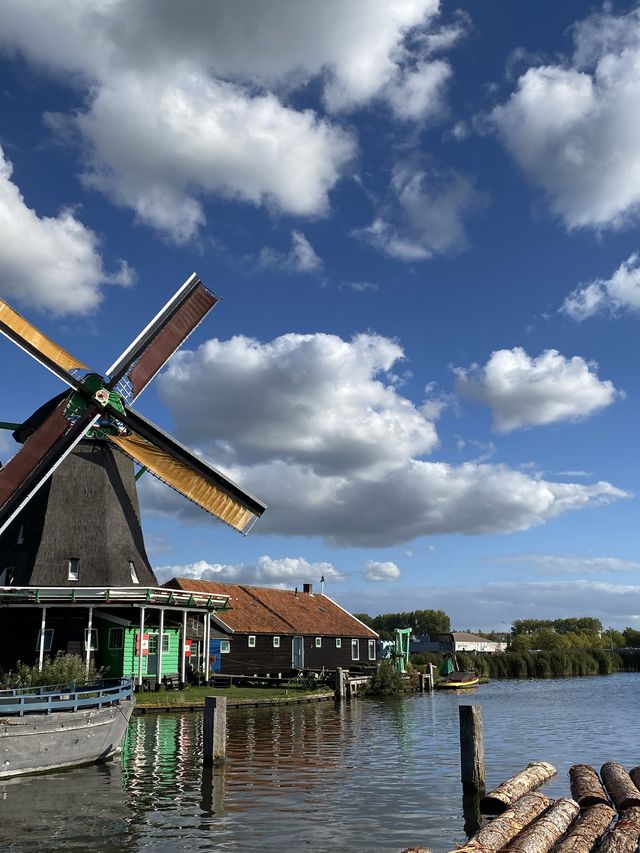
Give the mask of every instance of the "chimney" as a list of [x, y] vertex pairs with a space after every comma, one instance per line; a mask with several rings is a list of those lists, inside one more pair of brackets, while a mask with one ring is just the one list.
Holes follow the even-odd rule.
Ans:
[[314, 594], [313, 593], [313, 585], [310, 583], [304, 583], [303, 586], [303, 593], [310, 595]]

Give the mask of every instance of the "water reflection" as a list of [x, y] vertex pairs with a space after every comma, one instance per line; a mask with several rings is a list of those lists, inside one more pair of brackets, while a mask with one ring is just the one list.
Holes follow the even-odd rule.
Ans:
[[477, 818], [474, 803], [463, 801], [459, 778], [458, 705], [479, 702], [483, 707], [488, 787], [537, 758], [553, 761], [559, 776], [544, 789], [554, 796], [567, 793], [566, 769], [577, 760], [598, 765], [608, 758], [637, 765], [640, 722], [628, 710], [637, 706], [639, 675], [619, 675], [611, 677], [538, 682], [494, 682], [471, 696], [439, 694], [381, 701], [361, 700], [337, 707], [333, 703], [230, 710], [226, 765], [202, 770], [202, 718], [197, 714], [134, 717], [125, 742], [121, 762], [0, 783], [0, 848], [12, 850], [131, 851], [145, 850], [281, 851], [288, 848], [322, 851], [397, 851], [416, 843], [441, 852], [464, 840], [464, 824]]

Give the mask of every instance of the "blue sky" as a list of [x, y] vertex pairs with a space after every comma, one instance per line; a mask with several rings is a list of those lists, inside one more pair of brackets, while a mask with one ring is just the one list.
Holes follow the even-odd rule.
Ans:
[[[192, 2], [3, 2], [0, 8], [0, 295], [71, 352], [103, 372], [193, 269], [223, 299], [138, 402], [137, 407], [266, 501], [271, 508], [247, 538], [237, 536], [150, 478], [139, 481], [148, 551], [161, 579], [173, 574], [292, 586], [326, 577], [328, 594], [356, 612], [443, 607], [457, 627], [492, 628], [529, 616], [597, 615], [608, 626], [640, 625], [640, 563], [637, 550], [637, 360], [640, 301], [640, 125], [640, 8], [635, 4], [463, 2], [361, 0]], [[20, 420], [60, 388], [53, 377], [6, 342], [0, 347], [3, 420]], [[0, 435], [0, 454], [5, 460], [15, 449], [7, 433]]]

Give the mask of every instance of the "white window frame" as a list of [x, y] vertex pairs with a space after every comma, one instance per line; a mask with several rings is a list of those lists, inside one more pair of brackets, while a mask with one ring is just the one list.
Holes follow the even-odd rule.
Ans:
[[162, 633], [162, 651], [163, 655], [171, 653], [171, 644], [170, 635], [167, 633]]
[[335, 647], [338, 649], [342, 647], [342, 638], [340, 637], [336, 637], [335, 640]]
[[359, 639], [351, 639], [351, 659], [354, 661], [359, 661], [360, 657], [360, 643]]
[[322, 646], [322, 637], [317, 637], [316, 635], [315, 640], [315, 648], [321, 648]]
[[67, 569], [68, 575], [67, 579], [73, 581], [79, 581], [79, 558], [67, 558]]
[[256, 635], [248, 635], [248, 647], [251, 648], [255, 648], [256, 646]]
[[371, 662], [376, 659], [376, 641], [373, 639], [368, 639], [368, 658]]
[[220, 653], [224, 654], [226, 653], [230, 653], [230, 640], [225, 639], [221, 639], [223, 640], [220, 640]]
[[[124, 647], [124, 627], [110, 627], [108, 634], [108, 650], [122, 650]], [[120, 632], [120, 641], [119, 645], [114, 644], [114, 637], [117, 636], [117, 632]]]
[[273, 648], [280, 648], [281, 639], [280, 636], [273, 636]]
[[[53, 644], [54, 628], [45, 628], [44, 633], [44, 652], [51, 652]], [[37, 640], [36, 647], [35, 645], [36, 650], [40, 650], [40, 640], [43, 631], [39, 630]]]
[[98, 634], [97, 628], [90, 628], [92, 629], [84, 628], [84, 646], [85, 652], [87, 649], [87, 644], [89, 629], [91, 633], [91, 646], [90, 651], [96, 651], [99, 649]]

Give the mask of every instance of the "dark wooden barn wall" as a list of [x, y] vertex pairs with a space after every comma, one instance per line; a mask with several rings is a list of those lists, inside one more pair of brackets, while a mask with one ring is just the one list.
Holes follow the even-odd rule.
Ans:
[[[288, 673], [292, 667], [292, 636], [280, 635], [280, 648], [273, 648], [273, 635], [256, 635], [256, 647], [248, 647], [248, 634], [234, 634], [229, 636], [230, 642], [230, 652], [221, 655], [221, 673], [243, 675]], [[323, 636], [321, 649], [315, 647], [315, 636], [304, 636], [304, 670], [334, 670], [338, 667], [347, 668], [375, 663], [368, 656], [368, 642], [366, 638], [360, 638], [360, 660], [354, 661], [351, 655], [351, 637], [342, 637], [342, 648], [336, 648], [334, 636]]]

